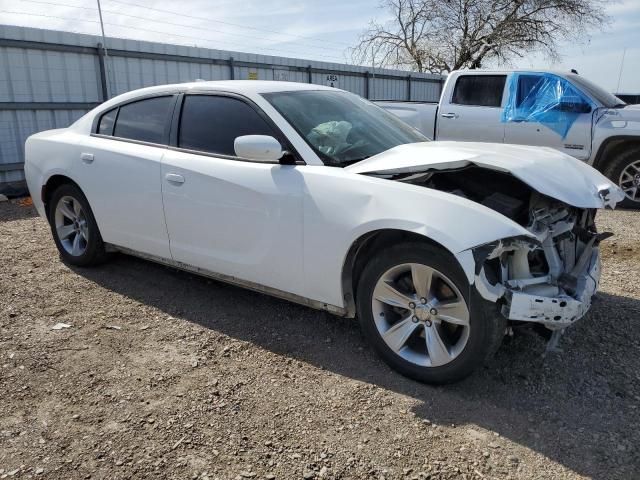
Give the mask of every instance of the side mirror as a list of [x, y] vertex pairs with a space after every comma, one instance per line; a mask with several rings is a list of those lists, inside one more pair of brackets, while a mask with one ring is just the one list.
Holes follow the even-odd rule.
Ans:
[[570, 101], [559, 101], [557, 108], [560, 111], [574, 113], [591, 113], [591, 107], [589, 104], [582, 101], [574, 101], [568, 100]]
[[274, 162], [280, 160], [284, 154], [281, 144], [274, 137], [263, 135], [244, 135], [236, 138], [234, 142], [234, 149], [237, 156], [251, 160], [266, 162]]

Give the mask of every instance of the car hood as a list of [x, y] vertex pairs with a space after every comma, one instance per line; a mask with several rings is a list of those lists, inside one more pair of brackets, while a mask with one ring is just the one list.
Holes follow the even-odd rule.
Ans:
[[611, 120], [615, 120], [618, 118], [624, 120], [632, 121], [636, 122], [640, 121], [640, 105], [627, 105], [623, 108], [609, 109], [608, 112], [610, 114]]
[[444, 170], [461, 168], [471, 165], [493, 170], [509, 173], [540, 193], [579, 208], [596, 208], [613, 207], [624, 198], [624, 192], [599, 172], [585, 163], [551, 148], [482, 143], [438, 141], [401, 145], [349, 166], [344, 170], [359, 174], [396, 174], [426, 172], [430, 170]]

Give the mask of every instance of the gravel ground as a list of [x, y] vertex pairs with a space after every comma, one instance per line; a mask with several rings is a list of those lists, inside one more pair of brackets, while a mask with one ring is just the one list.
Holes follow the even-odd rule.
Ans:
[[[354, 322], [122, 255], [98, 269], [72, 269], [60, 263], [46, 223], [27, 205], [0, 203], [0, 478], [106, 479], [129, 478], [359, 478], [415, 479], [484, 478], [638, 478], [640, 471], [640, 254], [639, 212], [605, 212], [599, 218], [600, 229], [617, 233], [606, 243], [603, 288], [590, 314], [563, 336], [564, 352], [542, 358], [544, 343], [538, 336], [522, 335], [509, 339], [489, 365], [458, 385], [432, 388], [406, 379], [391, 371], [366, 347]], [[57, 323], [66, 323], [72, 327], [53, 331]]]

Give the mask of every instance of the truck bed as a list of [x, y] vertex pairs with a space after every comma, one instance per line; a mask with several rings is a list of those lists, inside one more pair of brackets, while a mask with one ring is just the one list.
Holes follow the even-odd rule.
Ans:
[[418, 102], [396, 101], [375, 101], [374, 103], [398, 117], [406, 123], [417, 129], [426, 136], [433, 140], [435, 137], [435, 121], [438, 109], [438, 102]]

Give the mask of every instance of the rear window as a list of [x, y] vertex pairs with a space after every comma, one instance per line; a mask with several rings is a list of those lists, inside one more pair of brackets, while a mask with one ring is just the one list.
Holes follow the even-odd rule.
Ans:
[[173, 104], [173, 96], [164, 96], [146, 99], [127, 104], [120, 107], [113, 133], [114, 136], [129, 139], [153, 143], [166, 144], [166, 133], [168, 130], [170, 108]]
[[501, 105], [506, 79], [506, 75], [462, 75], [457, 79], [452, 98], [451, 103], [455, 104], [491, 107], [500, 107]]

